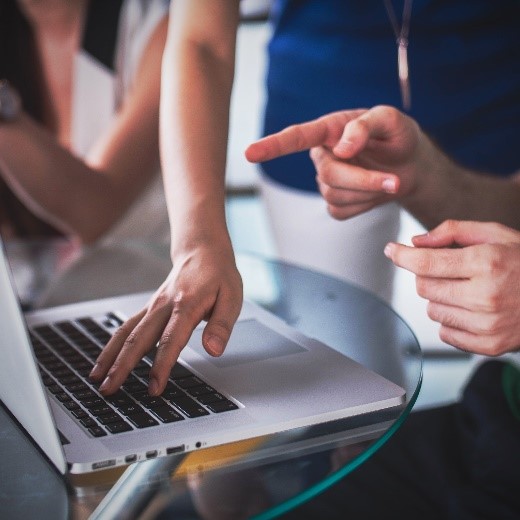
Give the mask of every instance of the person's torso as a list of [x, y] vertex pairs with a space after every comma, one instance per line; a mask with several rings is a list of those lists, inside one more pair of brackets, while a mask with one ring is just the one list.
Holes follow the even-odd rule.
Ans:
[[[512, 147], [520, 128], [520, 2], [513, 0], [413, 0], [409, 32], [408, 56], [412, 102], [410, 113], [447, 153], [466, 166], [505, 175], [512, 173], [520, 166], [519, 154]], [[398, 81], [396, 38], [383, 0], [360, 2], [344, 0], [277, 0], [272, 11], [274, 30], [269, 47], [268, 92], [265, 126], [266, 133], [337, 110], [386, 104], [402, 108]], [[298, 155], [264, 164], [266, 173], [276, 180], [300, 189], [315, 190], [314, 171], [309, 160]], [[401, 23], [404, 0], [392, 0], [397, 19]]]

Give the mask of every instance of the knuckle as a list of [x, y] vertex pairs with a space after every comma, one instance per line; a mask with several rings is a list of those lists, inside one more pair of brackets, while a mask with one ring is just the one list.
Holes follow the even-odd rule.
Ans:
[[171, 310], [173, 315], [178, 316], [184, 315], [189, 316], [194, 312], [195, 307], [193, 303], [193, 299], [184, 291], [178, 291], [174, 296], [171, 302], [172, 308]]
[[[425, 299], [428, 295], [429, 284], [427, 279], [423, 277], [417, 275], [416, 280], [416, 291], [419, 296]], [[427, 307], [430, 308], [430, 306]]]
[[327, 210], [328, 212], [331, 216], [332, 217], [337, 220], [344, 220], [348, 218], [348, 214], [346, 210], [342, 208], [329, 204], [327, 205]]
[[444, 342], [453, 346], [459, 347], [460, 348], [453, 340], [452, 335], [449, 331], [449, 330], [442, 326], [439, 330], [439, 338]]
[[482, 332], [489, 334], [495, 337], [499, 337], [503, 331], [508, 329], [509, 325], [508, 321], [500, 314], [493, 314], [487, 318], [483, 324], [482, 328], [483, 328]]
[[426, 254], [419, 254], [421, 255], [417, 255], [416, 262], [417, 270], [419, 273], [423, 273], [424, 275], [428, 275], [432, 270], [433, 265], [430, 256]]
[[498, 333], [501, 329], [501, 324], [500, 320], [497, 315], [493, 315], [488, 321], [486, 328], [488, 333], [492, 335], [494, 335]]
[[340, 190], [332, 188], [328, 192], [327, 196], [326, 201], [331, 204], [339, 207], [343, 206], [349, 203], [352, 198], [349, 193], [344, 192]]
[[493, 337], [489, 342], [486, 351], [487, 354], [492, 357], [496, 357], [501, 355], [507, 350], [504, 343], [500, 337]]
[[334, 169], [331, 161], [323, 159], [317, 166], [318, 174], [320, 178], [323, 183], [329, 186], [333, 186], [334, 176]]
[[134, 331], [132, 331], [127, 337], [124, 344], [124, 349], [128, 349], [132, 350], [136, 347], [138, 340], [138, 334]]
[[320, 186], [320, 191], [324, 199], [328, 202], [332, 202], [332, 198], [331, 194], [332, 190], [330, 186], [329, 185], [325, 183], [321, 183]]
[[500, 312], [502, 303], [502, 296], [498, 288], [491, 284], [485, 292], [485, 297], [482, 298], [480, 306], [484, 312], [491, 313], [496, 313]]
[[[153, 302], [151, 306], [150, 312], [155, 312], [159, 311], [159, 312], [170, 308], [172, 304], [172, 301], [168, 294], [164, 292], [159, 292], [155, 297]], [[177, 296], [177, 294], [174, 298], [174, 302]]]
[[363, 116], [353, 121], [358, 127], [359, 131], [360, 130], [364, 133], [368, 133], [370, 128], [368, 122]]
[[452, 219], [447, 219], [449, 220], [444, 221], [441, 226], [448, 232], [454, 232], [456, 229], [458, 225], [458, 223], [457, 221]]
[[165, 331], [160, 338], [157, 349], [162, 350], [168, 349], [173, 342], [174, 340], [174, 336], [171, 331]]
[[[433, 304], [432, 302], [428, 302], [426, 310], [427, 312], [428, 317], [434, 321], [440, 322], [442, 318], [437, 305]], [[419, 295], [419, 291], [417, 291], [418, 293]]]
[[128, 323], [123, 323], [122, 325], [117, 328], [113, 334], [111, 339], [110, 342], [115, 343], [113, 342], [123, 341], [130, 335], [133, 329], [132, 325]]
[[303, 147], [305, 143], [305, 136], [300, 126], [298, 125], [292, 125], [287, 128], [287, 132], [292, 136], [294, 146], [298, 148], [299, 149]]
[[387, 105], [379, 105], [376, 109], [385, 120], [389, 122], [390, 125], [394, 125], [399, 122], [399, 121], [402, 116], [399, 110], [394, 107]]
[[498, 273], [504, 269], [505, 265], [505, 260], [502, 249], [499, 245], [485, 244], [481, 246], [482, 262], [483, 273], [490, 277], [495, 277]]

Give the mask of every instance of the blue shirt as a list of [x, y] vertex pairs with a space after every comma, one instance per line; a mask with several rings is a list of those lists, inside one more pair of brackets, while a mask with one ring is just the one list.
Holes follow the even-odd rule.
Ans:
[[[409, 113], [447, 154], [464, 166], [505, 176], [520, 168], [519, 134], [520, 124], [520, 0], [413, 0], [408, 48], [412, 106]], [[313, 119], [332, 111], [386, 104], [402, 108], [397, 71], [397, 54], [395, 36], [382, 0], [277, 0], [273, 13], [274, 32], [270, 43], [267, 88], [268, 95], [264, 128], [266, 134], [277, 131], [288, 125]], [[266, 175], [279, 183], [306, 191], [316, 191], [315, 169], [306, 152], [266, 162], [263, 166]], [[400, 24], [402, 14], [403, 0], [394, 0], [393, 5]]]

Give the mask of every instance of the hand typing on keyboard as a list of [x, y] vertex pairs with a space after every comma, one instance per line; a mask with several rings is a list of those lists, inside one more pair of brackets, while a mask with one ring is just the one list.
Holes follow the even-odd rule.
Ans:
[[[93, 319], [85, 317], [75, 321], [65, 321], [34, 327], [31, 333], [31, 341], [40, 366], [42, 381], [47, 389], [73, 419], [95, 437], [124, 433], [136, 428], [141, 429], [203, 416], [235, 410], [239, 407], [224, 395], [201, 379], [180, 363], [176, 363], [171, 371], [165, 388], [160, 397], [149, 396], [147, 385], [151, 365], [148, 359], [141, 360], [126, 379], [118, 391], [105, 398], [97, 393], [97, 386], [87, 379], [102, 346], [110, 340], [110, 334]], [[121, 321], [114, 314], [109, 313], [111, 320]]]
[[202, 339], [204, 348], [210, 355], [218, 356], [223, 353], [242, 305], [242, 281], [235, 264], [233, 252], [228, 237], [225, 244], [209, 245], [207, 238], [201, 246], [174, 257], [174, 267], [166, 280], [150, 300], [148, 306], [126, 321], [117, 331], [98, 357], [90, 376], [93, 381], [101, 383], [100, 392], [104, 395], [110, 395], [117, 390], [140, 360], [158, 344], [149, 376], [148, 393], [153, 396], [158, 396], [164, 391], [171, 370], [195, 328], [203, 320], [207, 320]]

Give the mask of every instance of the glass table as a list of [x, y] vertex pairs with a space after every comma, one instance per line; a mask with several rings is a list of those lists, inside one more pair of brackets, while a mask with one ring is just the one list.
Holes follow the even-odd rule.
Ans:
[[[23, 518], [33, 511], [40, 511], [43, 518], [142, 518], [151, 519], [274, 518], [306, 501], [344, 477], [369, 458], [397, 431], [410, 412], [420, 389], [422, 373], [422, 356], [417, 340], [407, 324], [385, 303], [362, 289], [322, 274], [270, 259], [239, 253], [237, 261], [244, 283], [245, 297], [259, 304], [304, 333], [321, 341], [406, 389], [406, 403], [400, 408], [326, 423], [231, 444], [152, 460], [78, 477], [62, 477], [46, 462], [27, 436], [23, 434], [5, 408], [0, 408], [0, 443], [4, 465], [0, 472], [0, 510], [9, 512], [12, 518]], [[22, 306], [29, 309], [155, 289], [164, 279], [170, 268], [168, 247], [158, 244], [131, 243], [107, 245], [81, 249], [65, 241], [31, 243], [11, 242], [7, 248]]]

